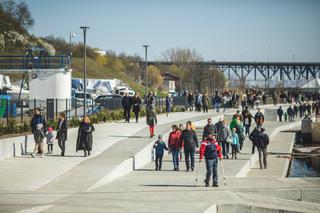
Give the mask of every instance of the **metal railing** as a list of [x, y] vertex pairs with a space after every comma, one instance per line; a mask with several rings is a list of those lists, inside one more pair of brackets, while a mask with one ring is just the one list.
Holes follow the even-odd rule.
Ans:
[[0, 70], [3, 69], [7, 70], [36, 69], [58, 69], [62, 68], [69, 67], [70, 63], [70, 56], [63, 55], [57, 56], [36, 56], [25, 55], [21, 56], [0, 56]]

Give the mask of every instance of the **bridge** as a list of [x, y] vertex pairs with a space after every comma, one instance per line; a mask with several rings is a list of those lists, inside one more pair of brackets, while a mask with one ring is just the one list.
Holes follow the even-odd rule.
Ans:
[[[250, 76], [252, 80], [262, 79], [265, 80], [279, 79], [277, 80], [291, 80], [320, 78], [320, 63], [316, 62], [232, 62], [210, 61], [206, 61], [202, 62], [193, 62], [182, 64], [188, 66], [199, 65], [203, 65], [207, 67], [208, 71], [216, 68], [222, 71], [228, 78], [230, 80], [232, 76], [241, 79], [248, 79]], [[53, 56], [39, 56], [18, 55], [14, 56], [0, 56], [0, 72], [11, 73], [25, 73], [34, 69], [69, 69], [71, 60], [70, 56], [65, 55]], [[149, 61], [148, 65], [160, 65], [164, 66], [177, 65], [183, 65], [178, 63], [162, 61]], [[139, 64], [142, 68], [145, 64], [145, 62], [139, 61]]]
[[[278, 78], [278, 80], [289, 80], [308, 79], [320, 78], [320, 63], [308, 62], [231, 62], [208, 61], [204, 62], [195, 62], [187, 63], [187, 65], [203, 65], [207, 66], [208, 70], [215, 68], [220, 70], [227, 75], [230, 81], [232, 75], [240, 79], [246, 79], [250, 76], [253, 80], [257, 80], [259, 78], [265, 80], [270, 80]], [[167, 66], [174, 65], [178, 65], [180, 63], [155, 61], [151, 61], [147, 64], [158, 65], [163, 65]], [[140, 65], [145, 64], [142, 61]]]

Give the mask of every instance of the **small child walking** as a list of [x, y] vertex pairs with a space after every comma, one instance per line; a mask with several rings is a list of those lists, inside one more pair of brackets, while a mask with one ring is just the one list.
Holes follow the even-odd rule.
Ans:
[[155, 162], [155, 170], [161, 170], [162, 164], [162, 159], [164, 154], [164, 150], [168, 150], [168, 149], [165, 142], [162, 140], [162, 136], [160, 134], [158, 137], [158, 140], [155, 142], [153, 147], [155, 150], [156, 157]]
[[46, 135], [46, 139], [47, 147], [48, 151], [47, 154], [52, 154], [53, 150], [54, 138], [53, 134], [52, 130], [53, 131], [52, 127], [49, 127]]
[[284, 112], [284, 117], [286, 123], [288, 119], [288, 113], [286, 112]]
[[237, 152], [239, 144], [239, 138], [237, 133], [236, 132], [236, 128], [233, 128], [232, 131], [232, 144], [231, 142], [232, 150], [232, 159], [237, 159]]

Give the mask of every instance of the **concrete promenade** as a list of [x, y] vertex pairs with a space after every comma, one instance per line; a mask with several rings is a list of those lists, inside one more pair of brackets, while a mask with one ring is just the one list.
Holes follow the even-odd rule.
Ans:
[[[269, 164], [267, 170], [260, 170], [256, 161], [256, 157], [251, 155], [251, 142], [246, 139], [243, 150], [237, 160], [223, 160], [224, 169], [227, 177], [227, 186], [224, 187], [220, 171], [220, 188], [204, 187], [205, 164], [201, 163], [199, 169], [199, 176], [197, 184], [195, 180], [196, 172], [184, 172], [185, 164], [181, 161], [180, 172], [172, 172], [173, 167], [170, 156], [166, 156], [163, 163], [163, 171], [154, 171], [154, 163], [138, 159], [147, 158], [142, 150], [149, 151], [148, 145], [155, 140], [148, 137], [148, 130], [145, 124], [145, 117], [138, 123], [113, 123], [97, 125], [94, 135], [94, 149], [91, 158], [83, 158], [81, 153], [75, 153], [75, 134], [71, 134], [67, 146], [67, 157], [60, 157], [58, 145], [54, 145], [54, 155], [33, 159], [28, 156], [7, 159], [0, 162], [0, 212], [206, 212], [320, 212], [320, 178], [284, 178], [283, 174], [287, 164], [287, 159], [268, 156]], [[172, 124], [184, 123], [188, 120], [196, 121], [196, 126], [202, 128], [208, 116], [217, 118], [223, 115], [212, 111], [208, 114], [191, 112], [179, 113], [173, 113], [166, 117], [162, 115], [158, 116], [159, 124], [156, 129], [156, 133], [167, 134]], [[293, 124], [270, 121], [266, 121], [265, 127], [269, 135], [273, 135], [268, 151], [288, 152], [292, 146], [293, 132], [277, 132], [278, 128], [290, 129]], [[130, 167], [135, 160], [139, 168], [133, 171]]]

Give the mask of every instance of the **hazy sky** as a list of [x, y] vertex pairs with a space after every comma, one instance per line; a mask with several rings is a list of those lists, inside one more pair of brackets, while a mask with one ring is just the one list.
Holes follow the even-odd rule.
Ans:
[[87, 41], [89, 45], [105, 50], [112, 50], [118, 53], [124, 52], [132, 55], [136, 53], [144, 57], [143, 44], [150, 44], [149, 57], [154, 60], [159, 59], [164, 51], [169, 48], [184, 47], [195, 49], [202, 55], [205, 60], [230, 61], [307, 61], [320, 62], [320, 0], [187, 0], [57, 0], [26, 0], [31, 10], [36, 22], [31, 32], [39, 36], [54, 35], [69, 39], [69, 32], [75, 32], [77, 36], [74, 41], [82, 40], [83, 36], [79, 28], [82, 24], [90, 26], [87, 36]]

